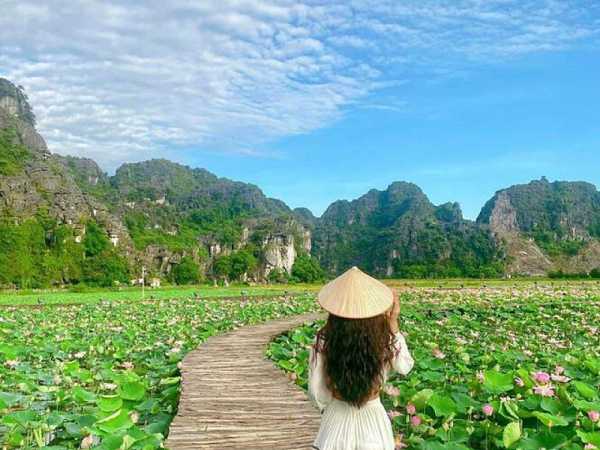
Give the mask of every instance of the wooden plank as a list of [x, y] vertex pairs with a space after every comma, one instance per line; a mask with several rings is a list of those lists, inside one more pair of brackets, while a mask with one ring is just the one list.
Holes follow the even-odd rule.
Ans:
[[186, 355], [182, 363], [181, 397], [177, 415], [171, 425], [166, 444], [167, 448], [173, 450], [213, 449], [278, 450], [309, 450], [319, 428], [320, 414], [309, 402], [304, 392], [292, 383], [286, 374], [278, 368], [264, 355], [271, 338], [291, 328], [323, 318], [323, 315], [307, 314], [249, 326], [236, 329], [224, 335], [211, 337], [195, 350]]

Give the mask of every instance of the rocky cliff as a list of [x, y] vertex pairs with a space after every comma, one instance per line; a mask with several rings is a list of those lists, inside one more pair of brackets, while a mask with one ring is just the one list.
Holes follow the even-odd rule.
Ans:
[[42, 210], [56, 221], [56, 225], [67, 225], [73, 229], [72, 239], [79, 244], [83, 242], [88, 220], [97, 222], [115, 248], [129, 259], [133, 274], [139, 274], [143, 265], [150, 276], [165, 277], [187, 257], [198, 264], [203, 277], [213, 276], [212, 269], [216, 259], [248, 247], [259, 262], [244, 278], [263, 282], [274, 267], [290, 274], [296, 255], [300, 252], [310, 252], [310, 230], [298, 222], [294, 213], [281, 201], [266, 197], [257, 186], [218, 177], [204, 169], [194, 169], [162, 159], [122, 165], [111, 178], [92, 159], [50, 154], [44, 139], [35, 131], [35, 117], [22, 89], [0, 78], [0, 219], [19, 221], [37, 217]]
[[488, 226], [498, 242], [504, 242], [510, 256], [509, 273], [533, 276], [541, 276], [557, 270], [572, 273], [588, 272], [600, 267], [600, 194], [592, 184], [583, 182], [548, 182], [545, 178], [527, 184], [514, 186], [499, 191], [484, 206], [477, 221]]
[[[33, 127], [33, 119], [26, 121], [21, 118], [19, 111], [31, 111], [30, 105], [22, 105], [26, 98], [0, 97], [0, 128], [3, 138], [1, 152], [4, 170], [0, 179], [0, 208], [4, 217], [10, 217], [17, 221], [36, 215], [40, 210], [44, 210], [58, 222], [79, 228], [82, 234], [85, 234], [85, 222], [92, 218], [104, 226], [115, 245], [129, 242], [127, 231], [122, 222], [107, 211], [107, 207], [96, 198], [87, 194], [78, 186], [72, 172], [65, 163], [65, 159], [50, 153], [44, 140]], [[20, 160], [10, 161], [14, 152], [20, 152]]]

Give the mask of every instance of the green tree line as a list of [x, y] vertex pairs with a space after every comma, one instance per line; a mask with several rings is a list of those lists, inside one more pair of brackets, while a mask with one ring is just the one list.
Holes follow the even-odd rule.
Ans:
[[40, 210], [36, 216], [19, 223], [5, 215], [0, 221], [0, 287], [39, 288], [67, 284], [77, 284], [82, 283], [98, 286], [111, 286], [116, 281], [128, 281], [130, 276], [129, 261], [120, 254], [118, 249], [111, 245], [105, 232], [95, 221], [91, 220], [85, 224], [86, 232], [80, 244], [75, 239], [77, 231], [66, 225], [57, 225], [56, 220], [50, 217], [46, 210]]

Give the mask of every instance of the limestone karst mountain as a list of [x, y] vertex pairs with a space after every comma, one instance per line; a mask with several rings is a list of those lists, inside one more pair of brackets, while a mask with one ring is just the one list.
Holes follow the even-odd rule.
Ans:
[[510, 272], [536, 276], [546, 275], [549, 271], [561, 271], [569, 273], [586, 273], [600, 267], [600, 194], [594, 185], [586, 182], [572, 182], [558, 181], [551, 183], [544, 178], [522, 185], [517, 185], [499, 191], [485, 204], [476, 222], [489, 226], [490, 231], [497, 239], [503, 241], [507, 252], [511, 257]]
[[216, 176], [203, 168], [192, 168], [163, 159], [124, 164], [110, 177], [92, 159], [52, 154], [35, 128], [35, 115], [22, 88], [0, 78], [0, 274], [0, 286], [29, 286], [85, 282], [101, 284], [138, 277], [144, 265], [150, 277], [166, 278], [175, 282], [188, 282], [201, 278], [230, 280], [235, 279], [262, 281], [288, 278], [299, 255], [310, 255], [332, 276], [354, 265], [379, 277], [489, 277], [509, 275], [541, 276], [553, 271], [586, 272], [600, 268], [600, 194], [593, 185], [583, 182], [549, 182], [544, 179], [500, 190], [484, 206], [476, 222], [464, 219], [458, 202], [434, 206], [418, 186], [398, 180], [382, 191], [373, 189], [357, 199], [335, 201], [319, 219], [306, 208], [291, 209], [282, 201], [268, 197], [255, 185]]

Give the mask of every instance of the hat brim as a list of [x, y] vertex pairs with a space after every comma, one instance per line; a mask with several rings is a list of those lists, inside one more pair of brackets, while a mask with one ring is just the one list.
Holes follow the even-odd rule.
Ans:
[[326, 311], [336, 316], [348, 319], [371, 318], [383, 314], [392, 307], [394, 300], [394, 294], [390, 287], [380, 281], [366, 274], [355, 266], [326, 285], [319, 291], [317, 299], [319, 305]]

